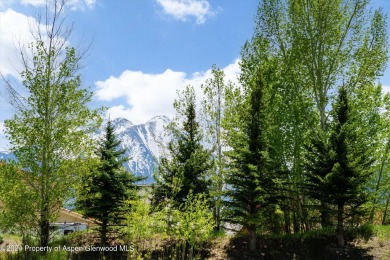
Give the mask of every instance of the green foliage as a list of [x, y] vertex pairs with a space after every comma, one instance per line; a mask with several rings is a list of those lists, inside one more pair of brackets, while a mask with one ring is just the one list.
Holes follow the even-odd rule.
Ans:
[[352, 205], [356, 207], [361, 205], [367, 200], [365, 189], [365, 185], [370, 174], [369, 170], [373, 159], [369, 159], [367, 147], [363, 147], [360, 143], [361, 138], [356, 131], [356, 125], [353, 121], [352, 115], [357, 112], [352, 111], [348, 103], [348, 98], [345, 88], [340, 88], [339, 97], [334, 105], [334, 109], [332, 114], [334, 118], [330, 126], [331, 131], [329, 135], [324, 137], [318, 135], [312, 139], [311, 145], [307, 148], [308, 152], [307, 158], [308, 182], [306, 186], [308, 193], [313, 198], [333, 204]]
[[188, 242], [191, 247], [192, 248], [205, 242], [209, 241], [210, 237], [211, 237], [214, 225], [213, 221], [213, 217], [208, 205], [209, 203], [207, 199], [204, 195], [200, 194], [195, 196], [191, 193], [188, 194], [185, 204], [178, 210], [174, 211], [174, 218], [176, 223], [174, 224], [173, 233], [177, 240], [182, 240]]
[[195, 194], [208, 194], [209, 181], [207, 176], [211, 167], [210, 152], [201, 145], [202, 136], [196, 116], [196, 100], [194, 88], [189, 86], [181, 93], [179, 93], [179, 99], [175, 101], [174, 106], [177, 112], [177, 119], [168, 127], [174, 139], [169, 144], [168, 150], [170, 154], [168, 158], [162, 158], [160, 162], [158, 172], [156, 176], [156, 184], [154, 192], [154, 198], [158, 201], [167, 198], [172, 199], [177, 206], [184, 203], [187, 196], [191, 191]]
[[169, 224], [168, 233], [176, 242], [176, 246], [179, 250], [179, 257], [181, 254], [181, 259], [190, 259], [197, 258], [194, 254], [195, 252], [200, 250], [204, 246], [206, 242], [209, 242], [212, 236], [215, 225], [213, 219], [213, 215], [209, 208], [209, 202], [204, 194], [193, 195], [191, 191], [187, 196], [185, 204], [181, 205], [180, 209], [176, 209], [168, 210], [168, 217], [172, 218]]
[[365, 186], [369, 176], [372, 162], [369, 154], [370, 150], [366, 147], [362, 147], [358, 134], [355, 130], [356, 126], [352, 120], [351, 115], [356, 112], [351, 109], [348, 100], [347, 92], [344, 88], [340, 88], [338, 98], [334, 106], [333, 120], [331, 128], [332, 129], [330, 138], [332, 150], [331, 157], [334, 162], [332, 169], [325, 178], [327, 185], [329, 202], [335, 204], [350, 205], [357, 207], [361, 205], [367, 201]]
[[282, 58], [282, 68], [288, 69], [286, 76], [289, 78], [288, 83], [296, 87], [301, 83], [304, 90], [301, 94], [306, 94], [306, 90], [310, 91], [320, 115], [321, 130], [326, 128], [326, 110], [329, 100], [329, 92], [336, 89], [339, 82], [346, 82], [348, 90], [353, 91], [361, 86], [374, 81], [383, 72], [387, 59], [387, 44], [384, 15], [379, 9], [372, 14], [367, 10], [369, 1], [363, 0], [348, 0], [326, 1], [319, 0], [307, 1], [295, 1], [273, 0], [271, 1], [261, 1], [259, 6], [255, 36], [266, 40], [269, 45], [267, 51]]
[[351, 105], [355, 111], [359, 114], [353, 117], [359, 127], [360, 142], [370, 153], [373, 160], [372, 171], [367, 188], [369, 192], [370, 214], [370, 222], [375, 223], [386, 222], [388, 200], [390, 187], [389, 165], [389, 151], [390, 147], [389, 138], [390, 121], [389, 112], [389, 103], [390, 99], [388, 94], [382, 95], [382, 88], [380, 84], [376, 85], [369, 85], [359, 91], [356, 96], [351, 97]]
[[377, 235], [376, 232], [377, 227], [373, 225], [369, 224], [364, 224], [356, 228], [348, 229], [346, 231], [346, 235], [345, 233], [346, 238], [348, 241], [352, 241], [356, 239], [364, 239], [366, 242], [374, 236]]
[[317, 131], [319, 132], [314, 133], [310, 139], [309, 144], [306, 145], [306, 160], [305, 165], [306, 171], [306, 181], [303, 186], [305, 193], [312, 198], [321, 201], [325, 198], [327, 190], [325, 184], [325, 178], [328, 173], [330, 173], [333, 167], [333, 161], [331, 156], [331, 149], [328, 136], [323, 136], [322, 131]]
[[66, 259], [70, 259], [68, 258], [70, 254], [68, 252], [59, 250], [61, 251], [57, 251], [47, 252], [44, 257], [40, 252], [31, 252], [17, 251], [16, 253], [12, 252], [13, 253], [7, 252], [0, 252], [0, 259], [13, 259], [17, 260], [21, 259], [42, 260], [51, 260]]
[[82, 247], [83, 246], [93, 244], [93, 241], [89, 240], [88, 237], [93, 237], [93, 235], [97, 233], [91, 229], [88, 230], [78, 231], [71, 232], [64, 236], [58, 236], [54, 238], [52, 242], [51, 240], [50, 246], [54, 247], [59, 245], [62, 246]]
[[[345, 236], [346, 240], [349, 244], [345, 251], [337, 246], [337, 240], [334, 234], [334, 228], [323, 228], [309, 231], [290, 234], [265, 234], [258, 236], [260, 247], [255, 256], [259, 258], [276, 259], [325, 259], [362, 259], [372, 257], [367, 254], [367, 249], [352, 246], [358, 240], [363, 239], [367, 241], [375, 235], [377, 227], [372, 225], [363, 225], [356, 228], [345, 229]], [[227, 253], [234, 259], [242, 259], [248, 257], [253, 257], [254, 255], [250, 255], [245, 251], [247, 238], [244, 234], [233, 238], [232, 239]]]
[[152, 252], [161, 254], [171, 258], [176, 257], [183, 259], [192, 259], [196, 256], [193, 254], [203, 249], [204, 245], [212, 239], [214, 225], [212, 213], [209, 208], [209, 202], [203, 194], [193, 195], [191, 191], [186, 199], [185, 203], [178, 208], [173, 206], [168, 200], [161, 202], [159, 209], [153, 211], [149, 203], [142, 200], [135, 200], [129, 201], [131, 208], [127, 215], [126, 226], [124, 230], [128, 242], [134, 245], [135, 251], [131, 252], [131, 257], [139, 258], [151, 256]]
[[378, 238], [378, 242], [382, 247], [385, 241], [390, 239], [390, 226], [388, 225], [378, 225], [374, 226], [374, 232]]
[[352, 117], [356, 111], [352, 110], [349, 104], [348, 96], [345, 87], [340, 87], [338, 97], [334, 104], [332, 113], [333, 119], [330, 126], [330, 134], [326, 137], [318, 137], [312, 139], [311, 146], [308, 147], [307, 180], [305, 187], [308, 195], [313, 198], [336, 206], [337, 210], [339, 245], [344, 245], [343, 239], [343, 229], [345, 218], [345, 207], [350, 206], [352, 215], [356, 217], [359, 215], [359, 208], [367, 201], [366, 186], [370, 171], [372, 160], [368, 154], [370, 150], [361, 144], [361, 138], [356, 130], [356, 125]]
[[[305, 150], [303, 145], [312, 142], [308, 139], [318, 134], [320, 139], [327, 138], [331, 104], [340, 85], [344, 85], [353, 100], [355, 98], [359, 104], [356, 108], [361, 119], [359, 131], [366, 132], [365, 139], [377, 136], [373, 131], [376, 127], [375, 117], [375, 107], [371, 105], [376, 95], [366, 90], [371, 88], [383, 73], [387, 60], [388, 47], [386, 33], [386, 17], [381, 10], [369, 11], [369, 0], [342, 0], [330, 1], [316, 0], [310, 1], [262, 0], [259, 5], [256, 20], [256, 25], [252, 40], [244, 45], [242, 53], [242, 71], [245, 78], [249, 78], [255, 74], [256, 68], [267, 56], [275, 64], [274, 68], [273, 79], [267, 80], [271, 85], [268, 122], [271, 126], [270, 143], [275, 150], [275, 157], [283, 168], [288, 170], [284, 194], [288, 199], [281, 208], [285, 213], [286, 226], [289, 226], [290, 215], [293, 219], [294, 230], [298, 232], [301, 228], [310, 229], [309, 214], [316, 214], [314, 210], [304, 205], [313, 203], [302, 194], [301, 184], [304, 180]], [[383, 176], [379, 173], [375, 181], [381, 185]], [[324, 210], [321, 219], [329, 221]], [[363, 142], [367, 145], [372, 146], [372, 142]]]
[[126, 218], [124, 232], [126, 236], [126, 240], [133, 245], [135, 250], [129, 254], [134, 258], [141, 257], [142, 252], [150, 253], [161, 249], [163, 240], [167, 238], [167, 233], [166, 216], [163, 211], [152, 212], [150, 203], [141, 199], [135, 200], [128, 201], [130, 210], [126, 215]]
[[126, 210], [126, 200], [136, 197], [136, 190], [134, 183], [143, 179], [135, 176], [131, 173], [124, 170], [123, 163], [126, 159], [123, 157], [125, 150], [119, 150], [120, 141], [116, 139], [111, 121], [108, 121], [105, 131], [105, 135], [96, 152], [99, 159], [96, 166], [91, 173], [84, 181], [84, 186], [80, 191], [80, 195], [77, 201], [78, 208], [82, 210], [84, 216], [93, 218], [98, 221], [101, 228], [101, 243], [106, 246], [106, 239], [107, 229], [109, 225], [117, 225], [124, 218], [123, 214]]
[[37, 194], [30, 189], [26, 189], [26, 184], [23, 179], [24, 174], [15, 164], [11, 163], [0, 162], [0, 186], [2, 187], [0, 190], [0, 200], [3, 204], [0, 208], [0, 224], [2, 228], [6, 228], [17, 227], [22, 235], [26, 235], [29, 233], [36, 233], [38, 224], [37, 221], [38, 214], [36, 202], [36, 198]]

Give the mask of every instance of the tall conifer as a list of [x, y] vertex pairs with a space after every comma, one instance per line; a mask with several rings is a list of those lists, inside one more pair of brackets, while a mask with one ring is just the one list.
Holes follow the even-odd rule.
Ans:
[[107, 245], [107, 235], [110, 225], [115, 225], [119, 224], [123, 217], [123, 213], [126, 208], [125, 201], [136, 196], [134, 183], [143, 179], [136, 177], [131, 173], [126, 171], [123, 166], [125, 150], [119, 149], [120, 141], [116, 139], [111, 121], [108, 121], [104, 138], [101, 142], [96, 152], [99, 160], [91, 175], [85, 182], [78, 201], [78, 207], [83, 211], [84, 216], [93, 218], [99, 221], [101, 238], [101, 245]]
[[328, 197], [331, 203], [337, 206], [337, 234], [339, 246], [344, 246], [344, 234], [345, 207], [349, 206], [353, 209], [357, 208], [367, 201], [366, 192], [364, 188], [369, 175], [369, 169], [372, 162], [367, 154], [365, 149], [359, 143], [359, 138], [357, 134], [357, 126], [353, 124], [353, 116], [351, 108], [349, 104], [346, 88], [340, 87], [338, 98], [333, 109], [334, 119], [332, 126], [332, 130], [330, 139], [333, 151], [334, 164], [331, 173], [326, 176]]
[[[272, 161], [270, 157], [270, 149], [267, 139], [267, 131], [265, 107], [265, 84], [263, 72], [260, 68], [254, 76], [246, 81], [247, 86], [247, 90], [244, 94], [245, 98], [231, 107], [228, 101], [228, 110], [233, 110], [233, 115], [235, 112], [236, 119], [227, 117], [233, 124], [228, 127], [228, 144], [233, 149], [227, 152], [230, 162], [229, 168], [226, 181], [230, 187], [227, 191], [227, 195], [228, 199], [226, 203], [228, 210], [229, 221], [236, 222], [244, 226], [250, 232], [250, 238], [249, 249], [253, 252], [256, 248], [256, 231], [262, 223], [264, 214], [275, 201], [273, 194], [274, 184], [271, 167]], [[227, 111], [230, 116], [232, 111]]]
[[157, 201], [166, 198], [172, 199], [177, 206], [184, 203], [191, 190], [194, 195], [199, 194], [203, 194], [208, 195], [208, 189], [210, 181], [207, 177], [208, 172], [212, 166], [210, 159], [210, 151], [206, 150], [201, 143], [202, 139], [202, 134], [196, 116], [196, 97], [193, 87], [189, 86], [181, 93], [179, 93], [179, 99], [174, 101], [174, 105], [178, 116], [183, 122], [177, 122], [169, 127], [173, 135], [173, 139], [169, 145], [169, 156], [161, 159], [159, 167], [159, 171], [156, 180], [157, 184], [155, 188], [154, 196]]
[[372, 163], [365, 148], [359, 142], [359, 138], [356, 124], [354, 124], [354, 114], [349, 104], [347, 92], [344, 87], [340, 87], [338, 97], [333, 107], [332, 113], [333, 119], [330, 125], [330, 135], [322, 140], [318, 138], [313, 140], [311, 145], [308, 149], [307, 161], [308, 161], [306, 168], [308, 169], [306, 189], [309, 195], [313, 198], [332, 205], [336, 208], [337, 222], [337, 237], [339, 246], [344, 246], [344, 225], [346, 214], [345, 210], [346, 206], [356, 215], [360, 206], [367, 201], [365, 188], [369, 175], [369, 169]]

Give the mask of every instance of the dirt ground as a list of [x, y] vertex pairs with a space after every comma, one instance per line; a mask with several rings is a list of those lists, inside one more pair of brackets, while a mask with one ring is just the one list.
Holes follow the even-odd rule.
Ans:
[[[378, 237], [374, 237], [367, 241], [361, 240], [356, 240], [353, 244], [353, 246], [366, 250], [369, 259], [378, 260], [390, 260], [390, 239], [379, 239]], [[227, 251], [229, 247], [230, 239], [229, 237], [222, 237], [217, 240], [213, 242], [213, 246], [210, 252], [209, 260], [220, 260], [233, 259], [228, 256]], [[363, 258], [366, 259], [368, 258]]]
[[223, 237], [219, 237], [217, 240], [213, 241], [212, 250], [211, 248], [210, 257], [207, 259], [216, 260], [224, 260], [229, 259], [226, 251], [229, 245], [230, 239], [229, 237], [225, 236]]
[[355, 241], [355, 246], [363, 248], [368, 250], [368, 254], [374, 258], [372, 259], [379, 260], [390, 260], [390, 239], [384, 240], [377, 237], [373, 237], [373, 238], [367, 241], [368, 242], [361, 240]]

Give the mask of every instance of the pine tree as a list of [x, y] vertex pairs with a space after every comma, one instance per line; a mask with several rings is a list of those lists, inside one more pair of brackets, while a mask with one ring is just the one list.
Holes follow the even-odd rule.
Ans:
[[369, 176], [369, 169], [372, 163], [367, 154], [364, 148], [359, 145], [358, 137], [356, 127], [353, 123], [352, 111], [348, 102], [347, 90], [342, 86], [339, 90], [338, 98], [334, 107], [334, 118], [331, 135], [331, 141], [333, 152], [334, 164], [331, 173], [326, 176], [328, 196], [331, 203], [337, 206], [337, 234], [339, 246], [344, 246], [344, 230], [345, 206], [350, 206], [354, 209], [360, 206], [368, 200], [364, 188]]
[[202, 135], [196, 117], [196, 100], [194, 88], [189, 85], [179, 96], [179, 100], [175, 100], [174, 106], [178, 114], [178, 118], [182, 119], [182, 127], [178, 127], [178, 122], [170, 126], [169, 128], [173, 135], [173, 139], [169, 144], [169, 157], [161, 159], [158, 170], [159, 170], [156, 179], [157, 184], [154, 189], [154, 199], [157, 202], [165, 198], [171, 199], [178, 206], [184, 203], [191, 190], [193, 195], [204, 194], [208, 197], [208, 187], [210, 182], [207, 178], [208, 171], [211, 169], [210, 152], [201, 145]]
[[306, 150], [304, 167], [305, 169], [305, 179], [303, 185], [302, 185], [304, 193], [309, 197], [320, 202], [318, 208], [321, 213], [321, 221], [322, 227], [330, 226], [329, 216], [330, 210], [326, 202], [327, 192], [326, 177], [331, 171], [334, 165], [334, 161], [331, 155], [332, 153], [332, 148], [328, 136], [322, 131], [319, 130], [313, 133], [307, 145], [305, 145], [305, 150]]
[[123, 157], [125, 150], [119, 149], [120, 141], [116, 139], [111, 121], [108, 121], [105, 131], [105, 136], [96, 152], [99, 160], [88, 179], [86, 179], [77, 202], [78, 208], [82, 210], [84, 216], [94, 218], [100, 226], [101, 244], [106, 246], [107, 242], [107, 234], [110, 225], [115, 225], [120, 223], [123, 217], [123, 213], [126, 209], [125, 205], [125, 201], [136, 196], [136, 191], [135, 182], [142, 180], [140, 177], [136, 177], [131, 173], [124, 170], [123, 163], [127, 159]]
[[[262, 218], [271, 205], [275, 203], [273, 192], [274, 184], [271, 167], [272, 161], [269, 156], [270, 148], [267, 141], [267, 132], [265, 106], [265, 81], [261, 69], [246, 83], [249, 85], [246, 94], [246, 98], [232, 106], [228, 103], [227, 119], [234, 124], [228, 127], [228, 144], [233, 149], [227, 152], [230, 162], [229, 169], [226, 181], [230, 188], [227, 192], [228, 199], [226, 202], [228, 209], [229, 221], [238, 223], [244, 226], [250, 232], [250, 238], [249, 249], [253, 252], [256, 248], [256, 231], [261, 223]], [[235, 119], [230, 117], [234, 112], [236, 117]]]
[[307, 178], [308, 182], [305, 186], [308, 193], [312, 198], [317, 199], [323, 203], [327, 203], [336, 207], [337, 221], [337, 237], [339, 246], [344, 246], [344, 237], [345, 207], [348, 206], [354, 215], [360, 213], [358, 209], [367, 199], [365, 188], [369, 175], [369, 169], [372, 163], [365, 149], [359, 142], [359, 138], [354, 121], [354, 115], [349, 104], [347, 92], [344, 87], [340, 87], [338, 97], [333, 107], [332, 112], [333, 120], [330, 125], [330, 133], [327, 138], [314, 140], [308, 151], [307, 159], [308, 163], [306, 167], [308, 170]]

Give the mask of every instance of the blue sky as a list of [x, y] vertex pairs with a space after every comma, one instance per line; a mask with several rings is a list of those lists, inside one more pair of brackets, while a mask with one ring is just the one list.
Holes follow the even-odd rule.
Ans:
[[[178, 89], [183, 89], [188, 83], [197, 87], [210, 77], [210, 68], [214, 64], [223, 69], [228, 79], [235, 80], [239, 70], [238, 61], [242, 45], [252, 36], [254, 25], [254, 18], [259, 0], [70, 0], [71, 9], [68, 14], [68, 22], [74, 22], [74, 32], [71, 44], [86, 46], [92, 41], [89, 53], [83, 62], [86, 66], [81, 72], [84, 86], [89, 86], [95, 93], [92, 106], [106, 106], [111, 117], [125, 117], [136, 123], [143, 123], [158, 114], [173, 115], [172, 103]], [[16, 39], [29, 40], [27, 16], [33, 16], [39, 8], [43, 7], [45, 0], [0, 0], [0, 70], [3, 74], [17, 76], [18, 66], [14, 46]], [[13, 115], [14, 111], [4, 98], [0, 96], [0, 132], [3, 128], [3, 121]], [[390, 0], [372, 0], [372, 6], [376, 8], [381, 6], [387, 14], [390, 10]], [[382, 80], [383, 85], [390, 86], [390, 69], [388, 68]], [[4, 136], [0, 133], [0, 151], [5, 149], [2, 140]], [[4, 95], [4, 90], [0, 88], [0, 94]]]
[[[85, 47], [92, 42], [88, 55], [83, 62], [86, 66], [81, 72], [84, 86], [90, 86], [95, 93], [93, 106], [103, 105], [110, 108], [108, 112], [113, 117], [121, 116], [126, 117], [135, 123], [143, 123], [158, 114], [173, 115], [172, 102], [176, 95], [176, 89], [184, 88], [188, 84], [199, 85], [210, 76], [210, 69], [213, 64], [226, 69], [227, 76], [234, 80], [238, 72], [238, 62], [241, 46], [251, 37], [258, 1], [254, 0], [237, 1], [232, 0], [70, 0], [71, 10], [68, 14], [68, 22], [74, 22], [73, 45], [80, 43]], [[25, 21], [26, 16], [34, 16], [37, 10], [44, 6], [45, 0], [0, 0], [0, 32], [4, 37], [0, 38], [0, 70], [7, 75], [17, 75], [18, 62], [13, 48], [16, 38], [28, 39], [28, 27]], [[0, 96], [0, 123], [13, 115], [13, 109]], [[4, 91], [0, 91], [4, 95]]]

